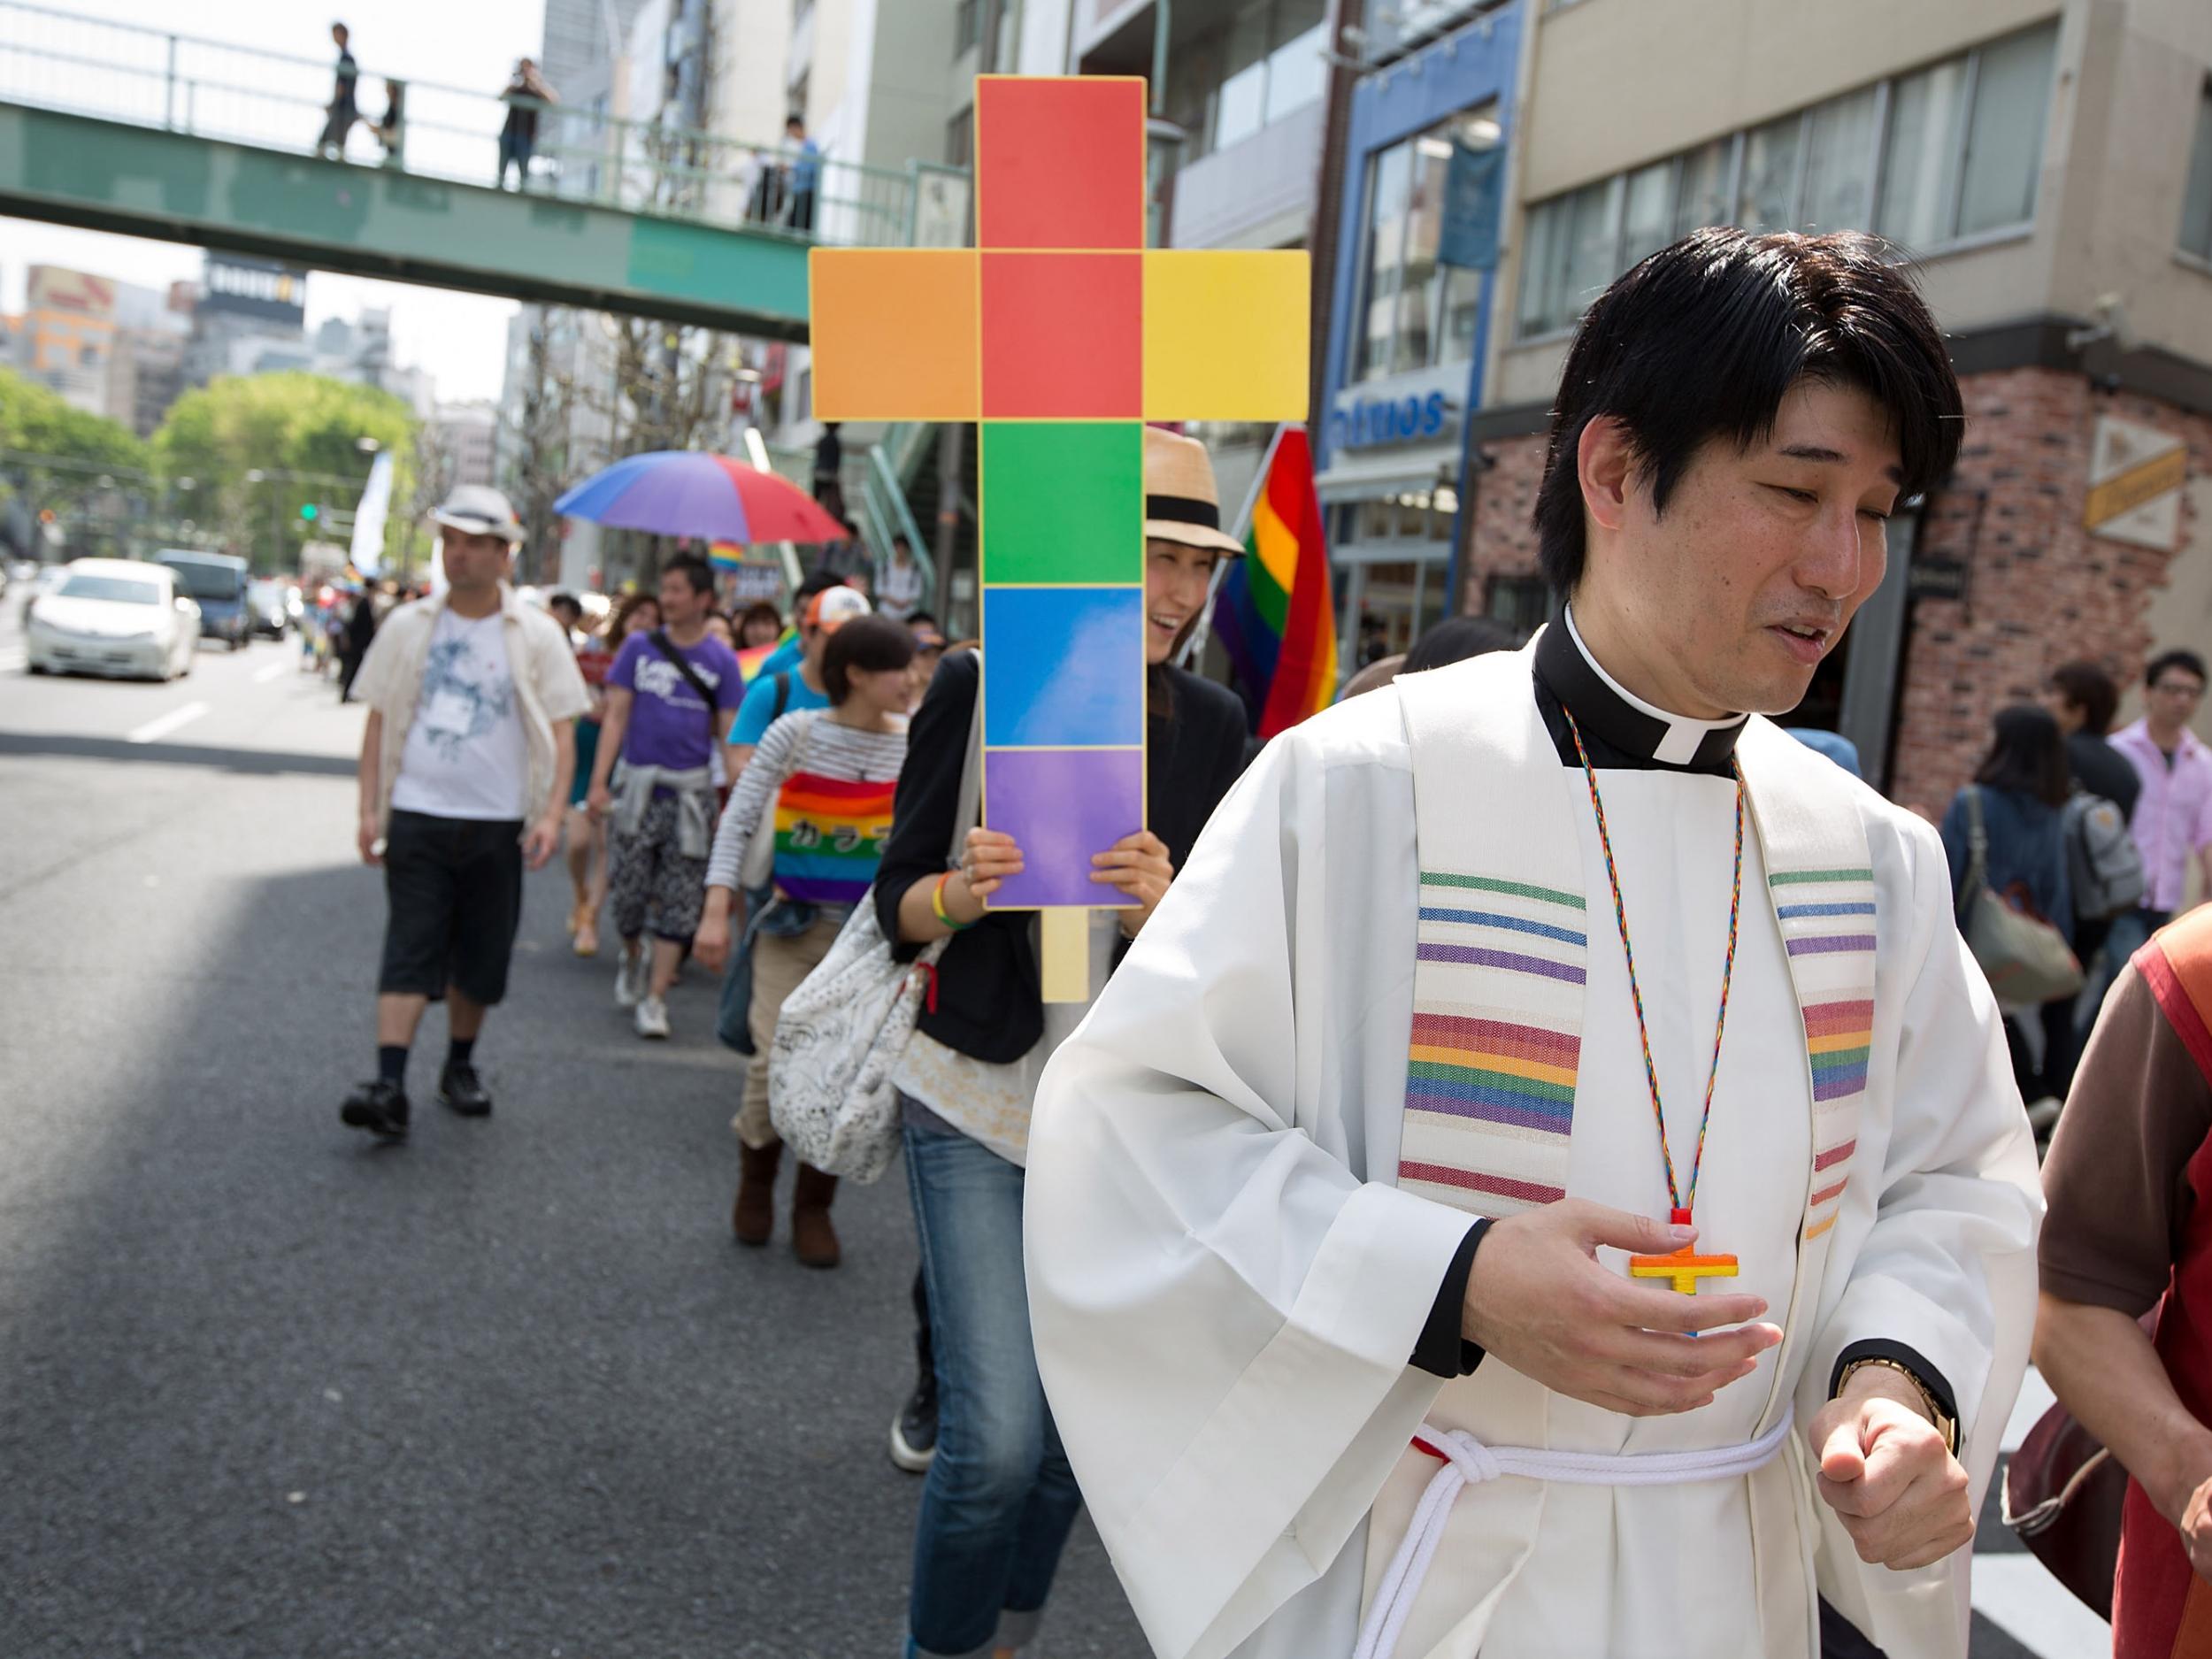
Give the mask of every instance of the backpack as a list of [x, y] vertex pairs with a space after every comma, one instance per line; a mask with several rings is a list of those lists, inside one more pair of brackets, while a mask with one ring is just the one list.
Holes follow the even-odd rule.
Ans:
[[2125, 817], [2113, 801], [2078, 789], [2062, 809], [2062, 830], [2074, 910], [2078, 919], [2096, 920], [2114, 917], [2137, 904], [2146, 890], [2145, 872]]

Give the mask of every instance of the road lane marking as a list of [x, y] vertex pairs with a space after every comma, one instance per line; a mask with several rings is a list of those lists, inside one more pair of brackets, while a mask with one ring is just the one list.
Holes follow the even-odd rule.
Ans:
[[292, 667], [291, 664], [281, 660], [264, 666], [251, 676], [255, 684], [265, 684], [280, 676]]
[[208, 712], [211, 705], [203, 702], [193, 702], [144, 724], [127, 733], [127, 741], [134, 744], [150, 744], [166, 736]]

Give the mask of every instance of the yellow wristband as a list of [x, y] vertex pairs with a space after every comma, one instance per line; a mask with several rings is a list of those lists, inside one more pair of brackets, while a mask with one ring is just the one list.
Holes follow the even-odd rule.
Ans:
[[950, 915], [944, 902], [945, 889], [953, 872], [948, 871], [939, 877], [933, 889], [933, 911], [937, 919], [953, 932], [965, 931], [975, 925], [974, 921], [962, 922]]

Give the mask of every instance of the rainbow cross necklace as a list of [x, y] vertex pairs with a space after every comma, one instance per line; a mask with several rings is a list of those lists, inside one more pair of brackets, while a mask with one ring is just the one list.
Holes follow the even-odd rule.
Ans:
[[[1671, 1205], [1671, 1218], [1674, 1225], [1691, 1225], [1722, 1047], [1739, 934], [1744, 836], [1744, 786], [1740, 765], [1731, 761], [1736, 784], [1733, 870], [1726, 954], [1708, 1082], [1686, 1187], [1678, 1184], [1633, 956], [1622, 889], [1598, 781], [1576, 719], [1562, 706], [1586, 780], [1609, 883]], [[1632, 1255], [1628, 1268], [1632, 1278], [1670, 1280], [1677, 1293], [1694, 1294], [1701, 1279], [1735, 1277], [1739, 1260], [1733, 1254], [1695, 1254], [1686, 1246], [1668, 1255]]]

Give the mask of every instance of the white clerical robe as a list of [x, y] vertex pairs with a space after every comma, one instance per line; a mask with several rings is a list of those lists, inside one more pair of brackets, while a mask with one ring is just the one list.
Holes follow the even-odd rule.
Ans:
[[[1396, 1186], [1417, 927], [1412, 767], [1397, 696], [1380, 692], [1333, 710], [1273, 742], [1217, 814], [1162, 907], [1039, 1089], [1027, 1179], [1028, 1275], [1038, 1358], [1060, 1431], [1097, 1524], [1151, 1641], [1170, 1659], [1333, 1659], [1350, 1654], [1363, 1608], [1437, 1463], [1407, 1444], [1423, 1420], [1495, 1444], [1620, 1454], [1737, 1446], [1793, 1404], [1801, 1435], [1753, 1476], [1663, 1486], [1591, 1487], [1506, 1478], [1463, 1492], [1397, 1649], [1400, 1658], [1779, 1659], [1816, 1654], [1816, 1586], [1896, 1658], [1964, 1651], [1966, 1555], [1909, 1574], [1863, 1568], [1815, 1490], [1801, 1433], [1827, 1398], [1835, 1357], [1864, 1339], [1904, 1343], [1935, 1366], [1955, 1395], [1977, 1503], [2026, 1359], [2039, 1204], [2033, 1151], [1991, 995], [1956, 934], [1944, 852], [1930, 827], [1856, 784], [1880, 912], [1874, 1033], [1854, 1170], [1816, 1283], [1796, 1285], [1812, 1127], [1804, 1035], [1756, 834], [1747, 832], [1740, 948], [1696, 1202], [1701, 1250], [1731, 1252], [1790, 1339], [1701, 1411], [1636, 1420], [1550, 1393], [1493, 1357], [1449, 1383], [1409, 1362], [1470, 1215]], [[1729, 917], [1734, 790], [1727, 778], [1624, 767], [1600, 771], [1674, 1159], [1686, 1181], [1712, 1049]], [[1589, 972], [1566, 1190], [1572, 1195], [1663, 1218], [1670, 1201], [1594, 817], [1581, 813]]]

